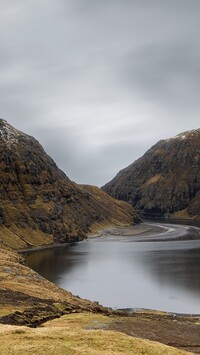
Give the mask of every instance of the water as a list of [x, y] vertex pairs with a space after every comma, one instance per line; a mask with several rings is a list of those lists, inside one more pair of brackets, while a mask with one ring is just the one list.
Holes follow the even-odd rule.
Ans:
[[143, 308], [160, 310], [179, 313], [200, 314], [200, 229], [194, 227], [161, 225], [165, 229], [165, 233], [146, 234], [138, 236], [106, 236], [91, 239], [66, 247], [42, 250], [36, 252], [32, 252], [26, 256], [28, 265], [48, 279], [58, 285], [81, 297], [96, 301], [105, 306], [116, 308]]

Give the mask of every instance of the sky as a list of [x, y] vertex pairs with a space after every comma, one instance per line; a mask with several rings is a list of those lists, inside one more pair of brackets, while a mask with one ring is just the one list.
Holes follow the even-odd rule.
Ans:
[[91, 184], [102, 186], [114, 177], [118, 171], [129, 165], [160, 139], [168, 138], [182, 132], [200, 127], [200, 0], [195, 0], [0, 0], [0, 116], [18, 129], [35, 137], [43, 146], [46, 151], [69, 178], [78, 183]]

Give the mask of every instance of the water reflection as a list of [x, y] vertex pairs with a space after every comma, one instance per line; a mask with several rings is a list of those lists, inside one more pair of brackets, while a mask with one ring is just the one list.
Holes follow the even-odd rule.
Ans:
[[178, 239], [184, 234], [184, 240], [174, 241], [169, 241], [170, 234], [163, 235], [163, 241], [153, 241], [157, 235], [144, 238], [142, 243], [137, 241], [136, 237], [109, 236], [88, 240], [69, 247], [44, 250], [32, 253], [27, 256], [27, 261], [30, 266], [51, 281], [81, 297], [97, 301], [104, 305], [119, 308], [149, 308], [175, 312], [200, 314], [200, 281], [199, 277], [200, 265], [200, 240], [194, 240], [188, 240], [188, 236], [192, 234], [197, 238], [198, 229], [189, 229], [189, 233], [181, 227], [173, 227], [170, 233], [177, 234]]
[[87, 263], [87, 253], [79, 253], [74, 250], [72, 252], [72, 247], [68, 246], [62, 246], [64, 247], [46, 249], [30, 252], [24, 255], [25, 259], [26, 259], [27, 263], [31, 268], [39, 273], [48, 280], [57, 284], [62, 277], [62, 273], [69, 273], [70, 269], [74, 269], [77, 267], [83, 267], [83, 264]]
[[196, 297], [200, 297], [200, 248], [199, 244], [194, 244], [194, 248], [188, 249], [184, 249], [189, 246], [184, 244], [181, 249], [181, 242], [179, 248], [175, 249], [161, 250], [156, 250], [152, 251], [145, 256], [142, 260], [150, 270], [152, 275], [160, 285], [166, 285], [173, 286], [180, 289], [181, 288], [184, 292], [188, 292], [193, 293]]

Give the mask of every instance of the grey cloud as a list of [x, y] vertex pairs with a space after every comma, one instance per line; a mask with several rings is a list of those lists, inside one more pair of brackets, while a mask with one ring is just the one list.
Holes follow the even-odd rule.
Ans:
[[194, 105], [199, 105], [200, 100], [200, 49], [194, 44], [170, 43], [158, 43], [150, 46], [146, 46], [129, 56], [125, 72], [121, 75], [126, 78], [126, 81], [143, 94], [153, 99], [154, 100], [161, 101], [161, 104], [166, 103], [166, 104], [187, 106], [190, 105], [189, 109], [194, 108]]
[[159, 139], [174, 135], [181, 131], [198, 127], [200, 106], [199, 93], [200, 53], [199, 48], [200, 0], [101, 0], [17, 0], [1, 0], [0, 5], [0, 115], [21, 130], [35, 136], [69, 177], [79, 182], [102, 185], [114, 176], [118, 170], [129, 164]]
[[34, 135], [41, 143], [47, 152], [56, 162], [59, 167], [60, 168], [65, 171], [69, 178], [79, 183], [95, 183], [100, 186], [107, 182], [110, 179], [121, 169], [136, 159], [148, 149], [149, 145], [153, 144], [153, 140], [149, 140], [149, 134], [145, 135], [141, 128], [139, 129], [135, 128], [132, 134], [127, 135], [126, 128], [124, 128], [124, 132], [116, 130], [113, 131], [109, 140], [105, 138], [104, 143], [96, 148], [95, 149], [85, 142], [81, 134], [81, 130], [76, 129], [76, 130], [64, 127], [51, 129], [52, 128], [41, 128], [39, 129], [34, 129]]
[[[54, 159], [57, 164], [59, 168], [66, 172], [69, 178], [79, 183], [91, 183], [95, 181], [97, 185], [101, 185], [101, 181], [105, 181], [105, 173], [106, 175], [111, 172], [107, 170], [111, 169], [110, 168], [110, 158], [108, 163], [106, 158], [102, 161], [102, 150], [93, 151], [88, 147], [85, 146], [82, 139], [80, 139], [79, 135], [72, 131], [65, 129], [58, 128], [53, 130], [51, 129], [43, 129], [35, 130], [34, 134], [39, 140], [42, 144], [48, 154]], [[107, 158], [109, 153], [107, 152]]]

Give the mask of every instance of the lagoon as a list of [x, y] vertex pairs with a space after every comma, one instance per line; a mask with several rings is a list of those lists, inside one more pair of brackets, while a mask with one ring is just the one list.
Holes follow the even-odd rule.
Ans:
[[70, 245], [57, 248], [45, 249], [27, 253], [25, 257], [29, 266], [54, 283], [80, 297], [96, 301], [105, 306], [116, 308], [151, 309], [177, 313], [192, 314], [200, 314], [200, 231], [198, 227], [149, 222], [142, 225], [133, 233], [134, 229], [122, 228], [107, 231], [100, 237], [92, 238]]

